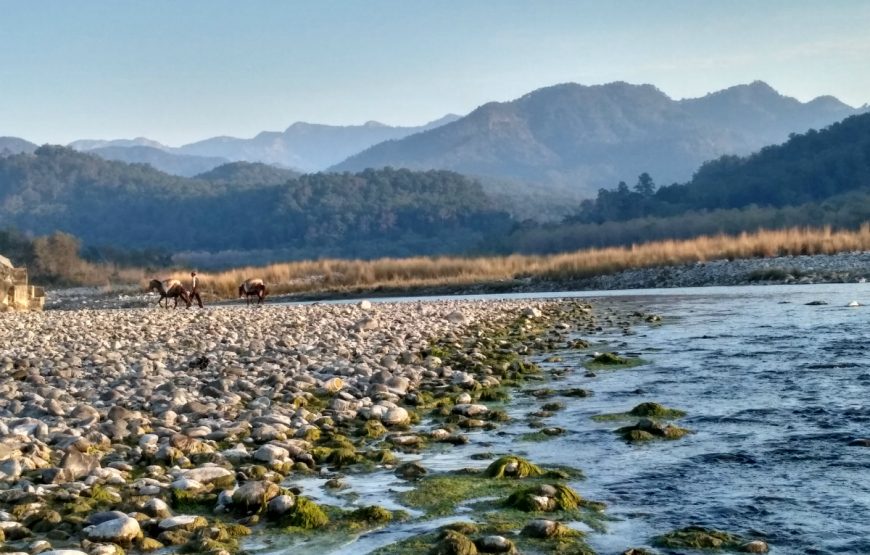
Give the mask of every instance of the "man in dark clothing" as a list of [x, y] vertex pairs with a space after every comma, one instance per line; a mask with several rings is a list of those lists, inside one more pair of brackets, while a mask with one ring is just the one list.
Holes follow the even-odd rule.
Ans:
[[198, 291], [198, 280], [196, 272], [191, 272], [192, 285], [190, 295], [191, 301], [195, 300], [200, 308], [203, 308], [203, 304], [200, 295]]

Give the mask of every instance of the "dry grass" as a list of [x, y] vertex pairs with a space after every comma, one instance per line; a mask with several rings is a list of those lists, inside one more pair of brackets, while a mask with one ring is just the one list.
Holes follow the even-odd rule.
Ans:
[[[445, 285], [463, 285], [519, 279], [529, 277], [557, 280], [568, 280], [612, 273], [627, 269], [663, 266], [723, 259], [739, 259], [794, 255], [833, 254], [841, 252], [870, 250], [870, 224], [864, 224], [858, 231], [834, 231], [829, 227], [814, 229], [763, 230], [736, 236], [716, 235], [687, 240], [668, 240], [622, 247], [591, 249], [556, 255], [515, 255], [496, 257], [419, 257], [403, 259], [303, 261], [235, 269], [218, 273], [199, 273], [205, 291], [222, 298], [236, 297], [239, 284], [247, 278], [261, 278], [267, 283], [271, 294], [329, 291], [339, 292], [384, 287], [419, 287]], [[172, 277], [188, 282], [190, 277], [184, 272], [176, 272]]]

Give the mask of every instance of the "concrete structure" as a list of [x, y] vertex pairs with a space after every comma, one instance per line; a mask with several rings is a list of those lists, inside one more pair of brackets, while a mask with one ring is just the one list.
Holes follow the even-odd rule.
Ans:
[[43, 310], [45, 300], [45, 293], [43, 288], [28, 285], [27, 272], [25, 268], [14, 268], [11, 262], [0, 254], [0, 312], [11, 311]]

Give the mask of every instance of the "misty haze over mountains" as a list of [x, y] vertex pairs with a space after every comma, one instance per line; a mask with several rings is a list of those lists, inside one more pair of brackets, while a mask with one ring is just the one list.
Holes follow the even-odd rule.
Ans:
[[[296, 122], [282, 132], [265, 131], [249, 139], [224, 136], [210, 138], [178, 147], [170, 147], [146, 138], [127, 140], [83, 140], [75, 141], [68, 146], [77, 150], [91, 152], [107, 159], [129, 162], [151, 163], [157, 169], [179, 175], [192, 176], [231, 161], [259, 162], [307, 173], [321, 171], [375, 144], [392, 139], [398, 139], [454, 121], [461, 116], [450, 114], [424, 125], [408, 127], [390, 126], [374, 121], [359, 125], [341, 126]], [[124, 153], [122, 148], [135, 148], [136, 152]], [[172, 156], [184, 158], [174, 160]]]
[[[357, 171], [367, 168], [445, 169], [483, 178], [489, 192], [535, 195], [553, 193], [566, 199], [592, 195], [600, 188], [614, 186], [619, 180], [632, 181], [639, 173], [649, 172], [660, 185], [687, 180], [702, 163], [726, 154], [746, 154], [786, 140], [790, 134], [824, 127], [868, 108], [853, 108], [828, 95], [805, 103], [781, 94], [758, 80], [692, 99], [674, 100], [652, 85], [634, 85], [621, 82], [591, 86], [568, 83], [535, 90], [513, 101], [486, 103], [463, 117], [452, 114], [418, 127], [394, 127], [371, 121], [361, 125], [339, 126], [296, 122], [282, 132], [264, 131], [252, 138], [215, 137], [173, 148], [146, 138], [114, 140], [78, 140], [68, 146], [108, 159], [133, 163], [147, 163], [159, 170], [182, 176], [193, 176], [233, 161], [257, 162], [306, 173], [321, 171]], [[11, 137], [0, 138], [0, 153], [32, 152], [37, 145]]]

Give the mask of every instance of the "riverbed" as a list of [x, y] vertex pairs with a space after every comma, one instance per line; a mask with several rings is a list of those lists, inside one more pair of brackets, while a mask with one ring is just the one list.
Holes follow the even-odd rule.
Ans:
[[[474, 498], [458, 504], [455, 511], [435, 515], [405, 502], [403, 494], [421, 483], [397, 477], [396, 463], [419, 461], [431, 476], [485, 468], [495, 456], [517, 454], [545, 468], [576, 468], [585, 474], [564, 481], [585, 499], [605, 503], [600, 523], [579, 520], [565, 522], [585, 534], [584, 541], [600, 554], [652, 545], [654, 537], [693, 524], [767, 542], [772, 553], [868, 553], [869, 488], [863, 479], [870, 460], [869, 411], [863, 406], [870, 382], [870, 356], [863, 333], [870, 319], [870, 287], [863, 283], [381, 299], [372, 303], [225, 307], [202, 310], [106, 309], [2, 316], [0, 360], [6, 399], [1, 402], [4, 451], [20, 463], [2, 465], [7, 539], [24, 522], [55, 548], [75, 548], [81, 538], [95, 535], [70, 515], [48, 535], [40, 505], [123, 510], [128, 516], [108, 515], [121, 524], [141, 518], [141, 530], [165, 543], [176, 539], [162, 532], [165, 507], [158, 509], [144, 501], [170, 500], [173, 515], [193, 511], [213, 519], [214, 526], [231, 518], [251, 526], [240, 547], [256, 554], [371, 554], [455, 522], [480, 518]], [[257, 525], [237, 502], [218, 495], [226, 481], [234, 488], [254, 482], [254, 466], [267, 467], [264, 479], [326, 507], [340, 524], [353, 510], [375, 504], [395, 514], [392, 522], [328, 532], [287, 533], [273, 524]], [[655, 402], [687, 413], [673, 422], [691, 433], [676, 440], [627, 443], [613, 431], [638, 419], [594, 421], [596, 415], [624, 412], [643, 402]], [[409, 401], [420, 391], [448, 393], [448, 414], [466, 382], [477, 400], [504, 416], [462, 429], [466, 417], [450, 421]], [[541, 367], [520, 381], [503, 377], [508, 398], [478, 400], [501, 348]], [[484, 366], [455, 365], [430, 354], [477, 336]], [[332, 420], [351, 438], [357, 463], [337, 466], [324, 446], [345, 445]], [[586, 369], [596, 352], [642, 360], [639, 366]], [[509, 336], [510, 350], [486, 338], [502, 325], [535, 332], [525, 338]], [[372, 441], [358, 435], [377, 405], [386, 430]], [[394, 448], [398, 461], [371, 463], [381, 441]], [[443, 426], [464, 441], [440, 443], [433, 440]], [[401, 438], [422, 437], [422, 449], [399, 448]], [[31, 513], [12, 513], [19, 497], [33, 501]], [[546, 350], [534, 348], [535, 334], [557, 338]], [[193, 504], [177, 504], [177, 489], [186, 488]], [[196, 546], [202, 531], [176, 538]], [[80, 544], [89, 555], [103, 555], [94, 544]], [[514, 540], [522, 524], [502, 533]]]
[[[747, 287], [607, 292], [608, 303], [625, 311], [642, 310], [662, 315], [663, 322], [635, 327], [629, 334], [613, 329], [594, 335], [593, 346], [638, 355], [649, 363], [634, 368], [600, 371], [590, 378], [582, 368], [589, 354], [565, 349], [535, 358], [546, 370], [571, 369], [562, 379], [547, 382], [555, 389], [587, 388], [595, 395], [581, 399], [558, 398], [566, 407], [545, 420], [547, 425], [565, 429], [565, 434], [545, 441], [523, 440], [536, 430], [527, 426], [528, 415], [547, 401], [519, 393], [506, 406], [514, 420], [496, 432], [471, 432], [469, 445], [416, 457], [435, 471], [451, 471], [474, 464], [472, 456], [484, 452], [521, 454], [542, 465], [580, 466], [588, 478], [574, 483], [582, 495], [607, 503], [607, 532], [589, 531], [588, 541], [599, 553], [619, 553], [631, 546], [648, 545], [654, 535], [693, 524], [764, 538], [775, 553], [870, 553], [867, 518], [870, 513], [870, 486], [864, 478], [870, 465], [870, 449], [849, 442], [870, 436], [865, 400], [870, 389], [870, 352], [866, 338], [870, 306], [848, 306], [850, 302], [870, 303], [870, 287], [861, 283], [824, 285]], [[626, 411], [647, 400], [688, 412], [678, 423], [694, 432], [681, 440], [634, 445], [621, 441], [612, 431], [621, 424], [592, 421], [593, 415]], [[428, 528], [424, 523], [393, 525], [328, 553], [364, 553]], [[384, 492], [401, 489], [405, 483], [386, 472], [359, 478], [358, 493], [369, 502], [384, 502]], [[582, 292], [574, 295], [601, 297], [602, 293]], [[533, 298], [548, 298], [557, 294], [534, 294]], [[521, 295], [500, 295], [496, 298], [515, 298]]]

